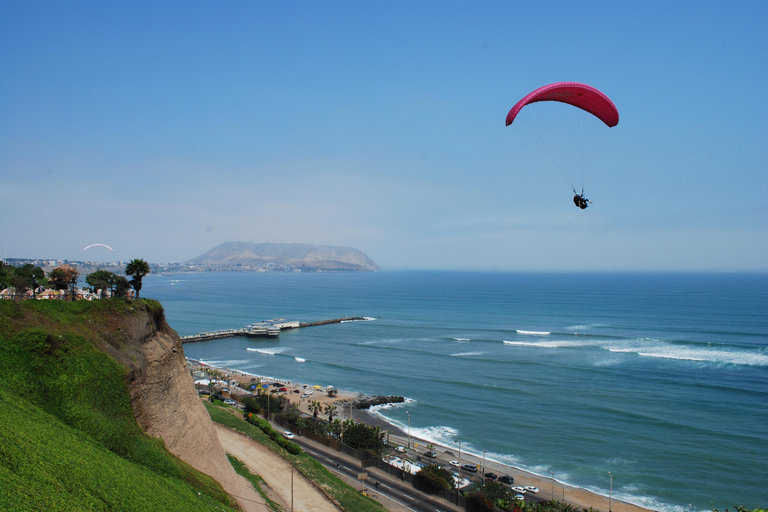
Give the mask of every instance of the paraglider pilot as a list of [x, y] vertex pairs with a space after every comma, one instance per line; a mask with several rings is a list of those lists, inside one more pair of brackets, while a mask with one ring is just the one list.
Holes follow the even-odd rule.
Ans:
[[582, 209], [586, 209], [591, 201], [584, 197], [583, 189], [581, 194], [576, 193], [574, 188], [574, 194], [573, 201], [576, 206]]

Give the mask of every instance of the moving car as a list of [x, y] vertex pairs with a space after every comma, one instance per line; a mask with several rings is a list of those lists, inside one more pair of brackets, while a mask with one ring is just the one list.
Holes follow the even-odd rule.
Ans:
[[463, 464], [461, 468], [463, 470], [475, 473], [478, 471], [478, 467], [476, 465], [470, 464]]
[[454, 461], [449, 461], [449, 464], [452, 466], [456, 467], [460, 467], [460, 465], [459, 461], [452, 460]]
[[513, 487], [510, 489], [518, 494], [524, 495], [526, 493], [526, 489], [525, 489], [522, 487]]
[[292, 432], [288, 431], [284, 431], [286, 432], [283, 432], [283, 436], [287, 439], [294, 439], [295, 437], [295, 436]]
[[515, 497], [516, 501], [517, 500], [523, 501], [525, 499], [524, 495], [520, 494], [516, 494]]
[[494, 473], [490, 472], [485, 474], [485, 479], [488, 480], [494, 481], [497, 480], [498, 476]]
[[539, 489], [537, 487], [531, 486], [527, 486], [523, 488], [529, 492], [536, 494], [539, 493]]
[[499, 477], [498, 481], [501, 483], [507, 484], [511, 484], [514, 483], [514, 478], [508, 475], [504, 475], [500, 477]]
[[437, 457], [437, 453], [433, 451], [426, 451], [424, 455], [429, 458], [435, 458]]
[[225, 401], [224, 399], [224, 404], [231, 405], [236, 405], [236, 402], [230, 399], [226, 399]]

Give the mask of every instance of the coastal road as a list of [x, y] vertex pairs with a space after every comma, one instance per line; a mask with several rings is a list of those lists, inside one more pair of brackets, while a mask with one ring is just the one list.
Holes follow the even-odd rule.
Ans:
[[[366, 471], [368, 478], [365, 485], [367, 494], [380, 502], [389, 510], [393, 512], [462, 512], [462, 509], [444, 500], [423, 494], [413, 488], [410, 484], [402, 482], [394, 477], [375, 468], [367, 467]], [[300, 445], [308, 454], [317, 460], [333, 473], [355, 488], [362, 490], [362, 482], [357, 478], [361, 471], [360, 461], [307, 439], [297, 436], [293, 441]], [[374, 486], [377, 481], [378, 487]]]

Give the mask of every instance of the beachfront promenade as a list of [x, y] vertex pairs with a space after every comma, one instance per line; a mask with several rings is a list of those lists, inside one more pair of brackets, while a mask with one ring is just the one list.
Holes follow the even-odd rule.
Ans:
[[181, 337], [182, 343], [189, 343], [236, 337], [263, 337], [272, 338], [279, 337], [281, 330], [350, 322], [371, 320], [371, 318], [363, 317], [346, 317], [341, 318], [311, 322], [307, 322], [289, 321], [285, 319], [276, 319], [264, 321], [256, 324], [252, 324], [242, 328], [230, 329], [207, 332], [191, 335]]

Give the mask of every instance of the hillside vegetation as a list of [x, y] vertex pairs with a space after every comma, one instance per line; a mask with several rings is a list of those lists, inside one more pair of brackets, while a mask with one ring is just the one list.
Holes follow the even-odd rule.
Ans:
[[0, 416], [0, 510], [138, 510], [232, 510], [229, 497], [215, 480], [199, 472], [167, 451], [161, 441], [144, 434], [136, 423], [126, 387], [127, 368], [102, 351], [107, 344], [114, 351], [130, 336], [120, 320], [148, 311], [162, 312], [157, 302], [110, 300], [89, 302], [37, 301], [0, 301]]

